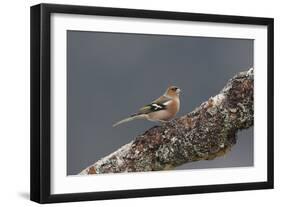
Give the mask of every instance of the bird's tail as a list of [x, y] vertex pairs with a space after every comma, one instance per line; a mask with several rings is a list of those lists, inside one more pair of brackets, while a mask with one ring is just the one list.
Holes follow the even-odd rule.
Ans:
[[146, 117], [146, 115], [144, 114], [134, 114], [129, 117], [121, 120], [114, 124], [113, 123], [113, 127], [115, 127], [121, 124], [132, 121], [138, 119], [145, 119]]

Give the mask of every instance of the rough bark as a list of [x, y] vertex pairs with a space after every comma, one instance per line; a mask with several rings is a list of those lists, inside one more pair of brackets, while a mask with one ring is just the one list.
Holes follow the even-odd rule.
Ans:
[[253, 99], [254, 73], [253, 69], [238, 74], [228, 81], [225, 87], [215, 96], [204, 102], [194, 110], [186, 115], [175, 119], [160, 126], [156, 126], [150, 129], [143, 134], [138, 136], [132, 141], [111, 154], [101, 159], [81, 172], [80, 175], [91, 174], [129, 172], [167, 170], [186, 163], [201, 160], [211, 160], [228, 152], [237, 140], [236, 134], [238, 130], [246, 129], [253, 125], [254, 113]]

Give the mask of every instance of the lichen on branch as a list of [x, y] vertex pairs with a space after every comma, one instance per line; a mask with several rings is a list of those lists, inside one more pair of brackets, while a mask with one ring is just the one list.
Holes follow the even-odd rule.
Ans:
[[185, 163], [201, 160], [210, 160], [227, 153], [236, 142], [237, 138], [236, 134], [239, 130], [246, 129], [253, 126], [254, 114], [253, 98], [254, 78], [254, 71], [252, 68], [247, 71], [238, 74], [228, 81], [226, 85], [216, 96], [212, 97], [191, 112], [181, 117], [175, 119], [160, 126], [156, 126], [148, 130], [143, 134], [138, 136], [132, 141], [109, 155], [101, 159], [92, 165], [83, 170], [79, 175], [91, 174], [110, 173], [129, 172], [152, 171], [172, 169]]

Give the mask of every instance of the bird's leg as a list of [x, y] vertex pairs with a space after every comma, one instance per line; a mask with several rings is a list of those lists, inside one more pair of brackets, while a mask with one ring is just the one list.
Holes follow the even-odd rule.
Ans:
[[177, 124], [175, 120], [174, 119], [169, 121], [162, 120], [158, 120], [159, 123], [164, 124], [162, 125], [169, 124], [171, 127], [176, 128], [177, 126]]

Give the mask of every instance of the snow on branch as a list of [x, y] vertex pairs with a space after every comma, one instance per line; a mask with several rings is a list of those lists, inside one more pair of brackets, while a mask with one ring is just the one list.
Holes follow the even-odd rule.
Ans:
[[143, 134], [138, 136], [132, 141], [109, 155], [101, 159], [92, 165], [83, 170], [79, 175], [107, 173], [132, 172], [165, 170], [172, 169], [185, 163], [203, 160], [211, 160], [228, 152], [237, 140], [236, 134], [239, 130], [246, 129], [253, 126], [254, 112], [253, 100], [254, 72], [252, 68], [247, 71], [238, 74], [228, 81], [225, 87], [216, 96], [212, 97], [191, 112], [181, 117], [175, 119], [160, 126], [156, 126], [148, 130]]

